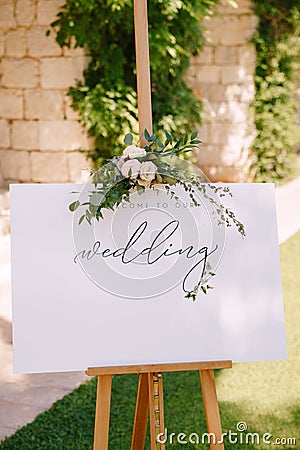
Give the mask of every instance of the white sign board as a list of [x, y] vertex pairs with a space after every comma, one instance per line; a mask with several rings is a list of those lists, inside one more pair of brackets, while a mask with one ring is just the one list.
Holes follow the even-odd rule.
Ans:
[[[179, 201], [170, 198], [163, 189], [133, 195], [130, 203], [125, 203], [91, 226], [86, 221], [78, 226], [78, 216], [67, 209], [75, 197], [69, 192], [81, 190], [81, 185], [11, 185], [14, 372], [19, 373], [84, 370], [90, 367], [220, 360], [230, 359], [235, 362], [286, 359], [284, 319], [274, 192], [273, 184], [229, 184], [233, 197], [222, 200], [246, 227], [245, 239], [233, 227], [227, 228], [218, 224], [205, 203], [196, 207], [185, 192], [178, 188]], [[192, 289], [208, 266], [215, 275], [208, 281], [213, 288], [204, 293], [199, 292], [196, 302], [184, 297], [186, 291]]]

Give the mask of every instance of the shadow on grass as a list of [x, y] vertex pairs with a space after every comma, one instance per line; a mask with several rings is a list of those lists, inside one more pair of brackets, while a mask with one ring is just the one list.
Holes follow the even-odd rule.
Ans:
[[[96, 391], [96, 378], [80, 387], [53, 405], [51, 409], [39, 415], [32, 423], [21, 429], [0, 444], [1, 450], [92, 450]], [[210, 449], [208, 444], [201, 444], [201, 434], [207, 432], [198, 372], [164, 373], [165, 425], [168, 431], [167, 449]], [[125, 450], [130, 448], [138, 379], [138, 375], [122, 375], [114, 377], [113, 384], [109, 446], [110, 450]], [[273, 431], [278, 429], [283, 432], [285, 437], [295, 436], [300, 417], [300, 407], [295, 405], [289, 420], [281, 419], [270, 416], [262, 416], [259, 427], [255, 424], [256, 429], [248, 429], [248, 431], [262, 434], [269, 432], [276, 437], [281, 436]], [[236, 431], [236, 424], [245, 418], [244, 412], [237, 404], [229, 402], [222, 402], [220, 408], [224, 433], [229, 430]], [[249, 450], [270, 448], [270, 446], [240, 443], [231, 443], [225, 440], [226, 449], [239, 450]], [[200, 435], [200, 444], [189, 443], [185, 444], [178, 443], [177, 439], [178, 433], [185, 433], [187, 442], [192, 432], [194, 433], [193, 442], [195, 442], [195, 434]], [[272, 444], [272, 448], [296, 449], [298, 447], [285, 445], [279, 446]], [[170, 433], [175, 433], [175, 437], [170, 445]], [[150, 448], [148, 435], [145, 450]]]

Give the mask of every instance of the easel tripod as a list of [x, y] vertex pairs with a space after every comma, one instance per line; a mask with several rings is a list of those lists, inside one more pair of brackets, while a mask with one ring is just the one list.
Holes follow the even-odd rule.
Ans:
[[150, 411], [150, 436], [151, 450], [165, 450], [165, 445], [157, 440], [157, 436], [164, 436], [164, 417], [162, 373], [190, 370], [195, 370], [200, 371], [200, 377], [208, 432], [215, 436], [210, 442], [210, 450], [223, 450], [225, 445], [221, 442], [222, 434], [222, 430], [214, 378], [214, 369], [232, 368], [232, 361], [215, 361], [209, 362], [181, 363], [125, 366], [121, 366], [97, 368], [89, 368], [86, 373], [90, 376], [98, 376], [95, 422], [94, 443], [94, 450], [108, 450], [108, 445], [112, 375], [119, 374], [139, 373], [139, 380], [134, 423], [131, 446], [131, 450], [144, 450], [145, 442], [148, 414]]

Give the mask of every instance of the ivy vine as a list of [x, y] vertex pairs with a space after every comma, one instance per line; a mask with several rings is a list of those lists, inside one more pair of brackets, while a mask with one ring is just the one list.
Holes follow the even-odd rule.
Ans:
[[253, 0], [254, 10], [259, 19], [257, 30], [253, 40], [257, 54], [255, 80], [256, 93], [254, 106], [255, 110], [255, 122], [257, 133], [253, 146], [254, 159], [253, 168], [256, 181], [266, 181], [279, 182], [288, 178], [292, 173], [295, 166], [296, 120], [297, 103], [296, 98], [296, 79], [300, 50], [300, 0], [271, 0], [264, 2], [257, 0]]

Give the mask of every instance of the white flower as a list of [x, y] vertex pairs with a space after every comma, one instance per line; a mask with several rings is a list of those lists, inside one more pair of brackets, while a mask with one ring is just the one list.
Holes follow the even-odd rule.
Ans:
[[141, 165], [141, 164], [138, 160], [134, 159], [130, 159], [132, 160], [125, 161], [121, 168], [121, 172], [124, 177], [129, 177], [129, 175], [131, 179], [136, 179], [138, 176], [140, 171]]
[[154, 180], [156, 175], [157, 169], [157, 168], [154, 163], [153, 163], [150, 161], [146, 161], [141, 164], [140, 171], [140, 179], [150, 184], [152, 180]]
[[132, 159], [145, 156], [146, 154], [146, 152], [144, 148], [141, 148], [134, 145], [129, 145], [131, 146], [126, 147], [124, 151], [123, 150], [123, 155], [124, 157], [128, 157], [131, 159]]

